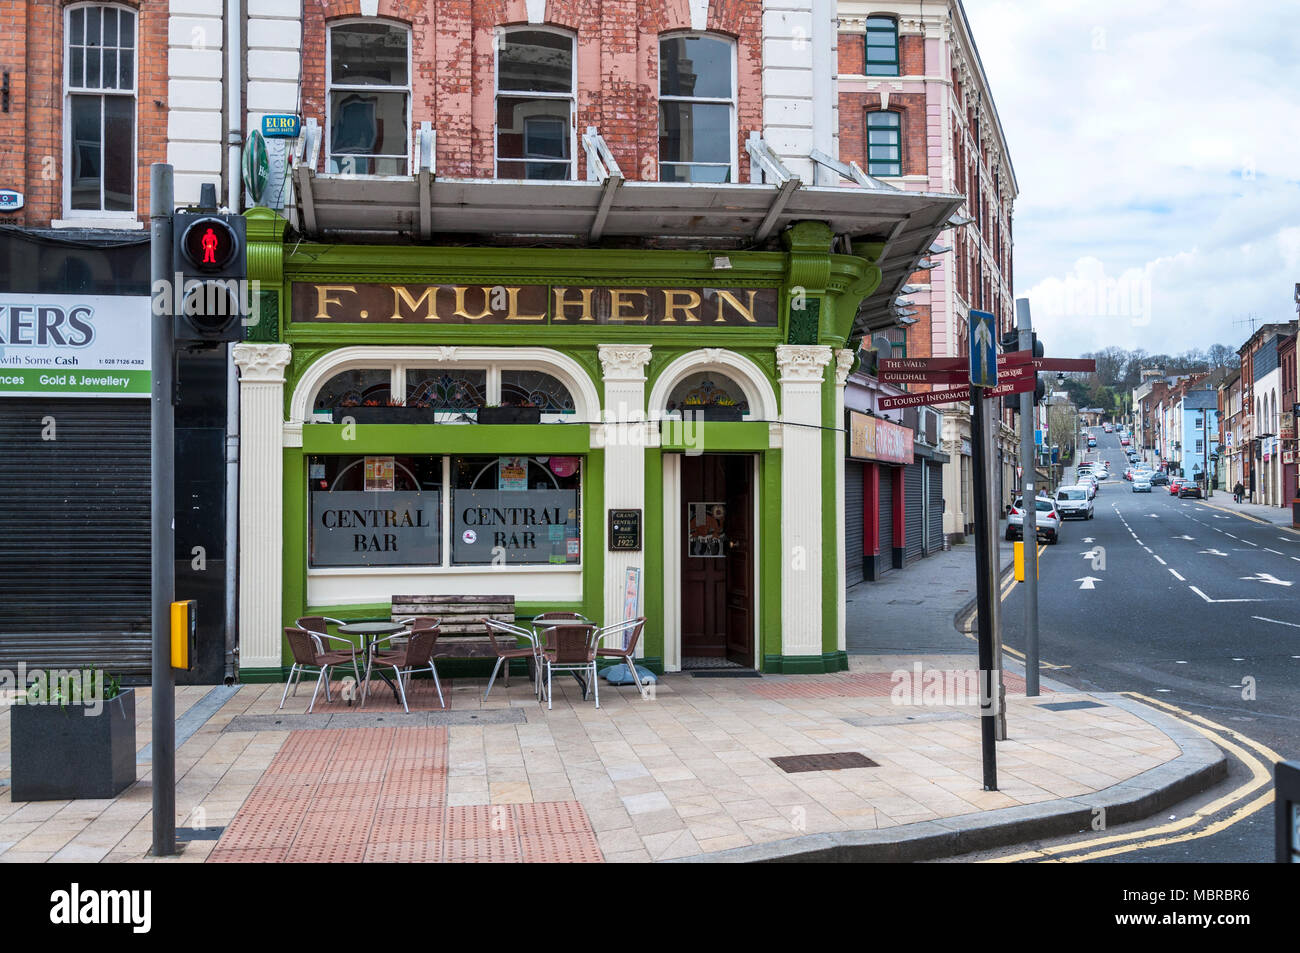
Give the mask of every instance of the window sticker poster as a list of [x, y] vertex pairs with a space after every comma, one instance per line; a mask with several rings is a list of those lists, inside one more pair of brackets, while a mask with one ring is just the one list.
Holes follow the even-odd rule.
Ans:
[[720, 502], [699, 502], [689, 504], [688, 509], [689, 522], [688, 529], [688, 553], [690, 557], [709, 558], [725, 558], [726, 542], [725, 526], [726, 506]]
[[391, 456], [366, 456], [365, 461], [365, 492], [390, 492], [395, 490], [395, 458]]
[[527, 461], [525, 457], [515, 456], [500, 456], [498, 464], [498, 491], [527, 491]]

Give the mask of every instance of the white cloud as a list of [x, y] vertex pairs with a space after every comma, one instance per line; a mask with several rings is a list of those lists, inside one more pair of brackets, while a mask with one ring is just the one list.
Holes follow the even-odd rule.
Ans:
[[[1262, 320], [1281, 321], [1294, 317], [1293, 290], [1300, 261], [1300, 98], [1300, 5], [1284, 0], [1255, 4], [1247, 17], [1209, 0], [1170, 2], [964, 0], [1004, 129], [1021, 192], [1015, 210], [1016, 294], [1030, 298], [1050, 352], [1063, 355], [1110, 345], [1174, 352], [1217, 343], [1240, 344], [1250, 328], [1233, 323], [1253, 313]], [[1055, 305], [1071, 287], [1079, 296], [1143, 284], [1150, 286], [1148, 319], [1101, 310], [1088, 314]]]

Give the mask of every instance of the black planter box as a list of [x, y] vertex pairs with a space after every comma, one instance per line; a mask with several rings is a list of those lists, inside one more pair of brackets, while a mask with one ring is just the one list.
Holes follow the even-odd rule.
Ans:
[[[682, 408], [683, 420], [687, 421], [694, 419], [702, 421], [725, 422], [743, 422], [744, 413], [739, 405], [704, 405], [702, 406], [686, 406]], [[690, 415], [695, 415], [693, 419]]]
[[11, 763], [11, 800], [23, 801], [113, 798], [136, 780], [136, 727], [134, 690], [128, 689], [105, 703], [98, 715], [87, 715], [84, 705], [20, 704], [10, 707]]
[[482, 424], [540, 424], [541, 409], [536, 407], [501, 406], [503, 407], [479, 407], [477, 413], [477, 423]]
[[356, 407], [336, 407], [333, 411], [333, 419], [336, 424], [343, 422], [345, 418], [350, 417], [358, 424], [437, 424], [440, 411], [434, 408], [395, 406], [358, 406]]

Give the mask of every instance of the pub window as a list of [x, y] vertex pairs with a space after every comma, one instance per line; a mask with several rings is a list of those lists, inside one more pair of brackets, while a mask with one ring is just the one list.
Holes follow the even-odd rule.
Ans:
[[383, 566], [437, 566], [441, 564], [442, 457], [390, 455], [323, 455], [308, 457], [309, 517], [309, 564], [315, 568]]
[[464, 456], [451, 459], [451, 564], [463, 566], [577, 565], [581, 560], [581, 458], [572, 456]]
[[500, 403], [504, 406], [528, 406], [540, 408], [543, 414], [559, 414], [572, 415], [575, 411], [575, 403], [570, 391], [558, 378], [541, 371], [522, 369], [502, 369], [500, 379]]
[[328, 84], [329, 172], [404, 176], [408, 171], [410, 115], [410, 82], [409, 31], [400, 25], [372, 21], [346, 23], [332, 27], [328, 33]]
[[703, 408], [734, 407], [741, 415], [749, 413], [748, 400], [740, 385], [726, 375], [713, 371], [707, 371], [689, 374], [676, 384], [670, 392], [666, 409], [671, 414], [684, 413]]
[[575, 72], [574, 40], [570, 35], [548, 30], [527, 28], [502, 31], [497, 46], [496, 149], [498, 178], [568, 180], [575, 178], [573, 143]]
[[136, 45], [136, 16], [131, 10], [107, 5], [70, 6], [66, 15], [65, 88], [66, 92], [65, 127], [65, 204], [71, 213], [135, 213]]
[[724, 183], [732, 181], [735, 153], [735, 45], [729, 40], [718, 36], [689, 34], [664, 37], [660, 42], [659, 80], [659, 177], [661, 181]]
[[902, 174], [901, 163], [901, 117], [899, 113], [891, 111], [875, 111], [867, 114], [868, 147], [868, 174], [875, 176], [898, 176]]
[[898, 28], [897, 21], [889, 17], [871, 16], [866, 20], [865, 51], [865, 76], [900, 76], [900, 66]]
[[406, 369], [406, 402], [407, 406], [428, 407], [446, 414], [448, 418], [469, 420], [478, 408], [487, 402], [487, 369], [411, 368]]
[[391, 396], [391, 371], [387, 368], [368, 368], [343, 371], [330, 378], [317, 392], [315, 409], [319, 411], [330, 411], [360, 406], [383, 406], [388, 404]]

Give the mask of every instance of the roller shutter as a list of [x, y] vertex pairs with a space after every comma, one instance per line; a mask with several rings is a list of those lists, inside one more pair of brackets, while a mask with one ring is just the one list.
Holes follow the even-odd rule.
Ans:
[[863, 581], [864, 539], [863, 496], [864, 490], [863, 463], [846, 462], [844, 475], [845, 483], [845, 555], [846, 585], [851, 586]]
[[923, 509], [924, 504], [922, 468], [926, 465], [919, 461], [904, 467], [905, 507], [906, 533], [905, 561], [909, 562], [923, 554], [923, 535], [924, 516]]
[[893, 475], [896, 468], [880, 466], [878, 483], [879, 487], [878, 513], [879, 525], [879, 551], [881, 558], [877, 560], [877, 571], [882, 574], [893, 568], [892, 555], [894, 543], [893, 516]]
[[929, 468], [928, 509], [926, 516], [929, 530], [928, 539], [928, 553], [942, 551], [944, 537], [943, 528], [944, 503], [943, 496], [943, 474], [942, 465], [934, 462], [927, 464]]
[[13, 669], [22, 661], [30, 668], [103, 667], [109, 674], [140, 675], [150, 671], [150, 406], [147, 399], [4, 399], [0, 403], [0, 579], [4, 579], [4, 597], [0, 599], [0, 667]]

